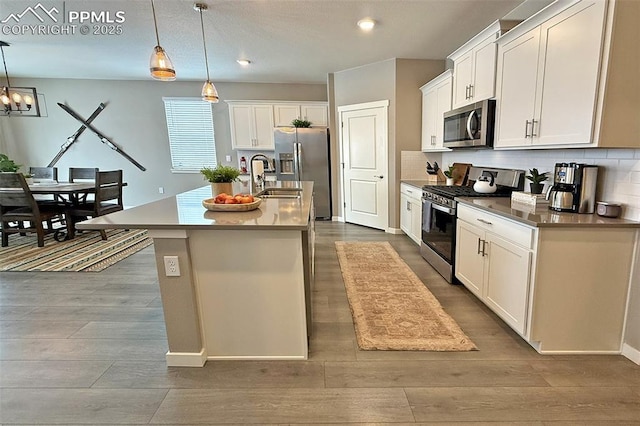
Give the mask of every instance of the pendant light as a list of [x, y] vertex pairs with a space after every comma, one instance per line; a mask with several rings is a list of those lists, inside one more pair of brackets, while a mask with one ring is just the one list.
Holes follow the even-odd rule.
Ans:
[[202, 12], [208, 10], [207, 4], [202, 3], [194, 3], [194, 9], [200, 13], [201, 29], [202, 29], [203, 45], [205, 61], [206, 70], [207, 74], [207, 79], [203, 86], [201, 94], [203, 100], [213, 103], [217, 103], [219, 100], [218, 92], [213, 84], [210, 80], [207, 53], [206, 48], [206, 44]]
[[151, 0], [152, 11], [154, 20], [154, 24], [156, 39], [157, 43], [151, 56], [150, 63], [150, 70], [151, 76], [155, 79], [163, 81], [172, 81], [176, 79], [176, 74], [175, 69], [169, 57], [160, 45], [154, 4], [153, 0]]

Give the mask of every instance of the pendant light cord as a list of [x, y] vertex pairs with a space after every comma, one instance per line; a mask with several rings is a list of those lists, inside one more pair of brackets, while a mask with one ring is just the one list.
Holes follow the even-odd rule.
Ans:
[[202, 11], [202, 7], [199, 8], [199, 9], [201, 24], [202, 33], [205, 62], [207, 75], [207, 81], [211, 81], [210, 80], [208, 65], [208, 60], [207, 53], [205, 36], [203, 20]]
[[152, 12], [154, 20], [154, 25], [156, 38], [157, 42], [157, 46], [160, 46], [159, 39], [156, 16], [154, 4], [153, 0], [151, 0]]
[[3, 48], [4, 46], [0, 44], [0, 51], [2, 55], [2, 59], [4, 67], [5, 74], [7, 82], [7, 87], [11, 87], [8, 74], [6, 62]]

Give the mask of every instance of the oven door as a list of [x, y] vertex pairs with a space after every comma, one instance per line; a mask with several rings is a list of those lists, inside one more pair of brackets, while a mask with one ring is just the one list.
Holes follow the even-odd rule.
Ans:
[[436, 204], [427, 199], [422, 199], [422, 243], [431, 249], [447, 262], [449, 265], [453, 265], [455, 236], [456, 220], [456, 215], [454, 209]]

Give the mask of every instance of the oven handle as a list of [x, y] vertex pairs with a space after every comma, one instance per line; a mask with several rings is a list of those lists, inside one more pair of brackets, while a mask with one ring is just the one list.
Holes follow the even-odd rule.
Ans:
[[[455, 216], [455, 210], [451, 208], [435, 204], [431, 203], [431, 207], [432, 209], [440, 211], [446, 213], [450, 215]], [[424, 204], [424, 199], [423, 202]]]

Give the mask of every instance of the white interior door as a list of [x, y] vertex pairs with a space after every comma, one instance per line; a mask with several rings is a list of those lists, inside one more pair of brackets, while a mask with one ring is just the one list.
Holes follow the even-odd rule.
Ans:
[[344, 215], [346, 222], [357, 224], [379, 229], [386, 230], [388, 226], [388, 161], [387, 157], [388, 141], [387, 123], [388, 119], [388, 101], [340, 107], [339, 114], [341, 125], [343, 172]]

